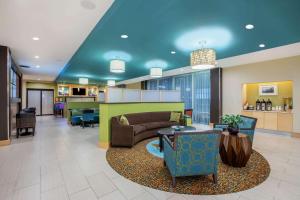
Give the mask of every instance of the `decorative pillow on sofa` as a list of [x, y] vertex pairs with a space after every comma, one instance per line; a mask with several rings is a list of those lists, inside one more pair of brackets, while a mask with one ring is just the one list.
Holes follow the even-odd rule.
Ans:
[[168, 121], [172, 121], [177, 122], [179, 123], [180, 121], [181, 113], [179, 112], [171, 112], [170, 116], [170, 120]]
[[120, 117], [120, 123], [123, 125], [129, 125], [129, 122], [127, 118], [123, 115]]

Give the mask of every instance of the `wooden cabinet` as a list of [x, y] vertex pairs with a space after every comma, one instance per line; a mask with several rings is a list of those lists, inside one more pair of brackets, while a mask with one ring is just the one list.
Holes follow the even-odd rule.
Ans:
[[293, 130], [293, 113], [289, 112], [285, 112], [263, 111], [254, 111], [256, 110], [251, 111], [247, 111], [243, 110], [240, 114], [247, 116], [257, 118], [257, 123], [256, 128], [257, 128], [282, 131], [287, 132], [292, 132]]
[[292, 132], [293, 130], [293, 114], [291, 113], [278, 113], [278, 129], [279, 131]]
[[245, 116], [252, 117], [253, 117], [253, 111], [249, 111], [243, 110], [241, 114]]
[[264, 112], [253, 112], [253, 116], [251, 117], [257, 118], [257, 122], [256, 127], [259, 128], [264, 128], [264, 116], [265, 118]]
[[269, 113], [265, 112], [264, 115], [264, 129], [275, 130], [277, 130], [278, 117], [278, 113], [277, 112], [273, 112]]

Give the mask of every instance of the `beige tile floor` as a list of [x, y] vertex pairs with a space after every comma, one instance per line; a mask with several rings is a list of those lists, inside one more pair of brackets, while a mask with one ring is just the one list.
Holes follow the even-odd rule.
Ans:
[[0, 147], [0, 200], [33, 200], [37, 199], [48, 200], [136, 200], [140, 199], [145, 200], [164, 200], [162, 199], [174, 200], [178, 199], [185, 200], [256, 200], [260, 199], [265, 200], [300, 200], [300, 140], [286, 136], [257, 132], [255, 137], [254, 148], [265, 156], [271, 164], [271, 176], [262, 184], [252, 189], [242, 192], [227, 195], [205, 196], [179, 195], [160, 191], [138, 185], [120, 176], [110, 168], [105, 159], [105, 150], [97, 148], [97, 142], [98, 128], [87, 128], [83, 130], [82, 128], [69, 126], [64, 119], [51, 117], [39, 117], [37, 124], [37, 134], [33, 137], [23, 137], [17, 140], [14, 140], [12, 145], [4, 147]]

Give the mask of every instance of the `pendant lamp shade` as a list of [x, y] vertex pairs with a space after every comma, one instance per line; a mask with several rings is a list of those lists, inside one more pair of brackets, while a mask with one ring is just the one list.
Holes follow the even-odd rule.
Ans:
[[113, 60], [111, 60], [110, 63], [110, 72], [115, 73], [124, 73], [125, 71], [125, 61], [117, 59]]
[[196, 69], [201, 70], [214, 68], [216, 63], [216, 53], [214, 49], [206, 48], [201, 48], [203, 49], [196, 50], [192, 52], [191, 51], [190, 59], [190, 63], [192, 67], [192, 69]]
[[88, 78], [79, 78], [79, 84], [87, 85], [89, 83]]
[[107, 83], [107, 85], [112, 87], [116, 85], [115, 80], [108, 80]]
[[150, 70], [150, 76], [154, 78], [157, 78], [162, 77], [162, 68], [156, 67], [152, 67]]

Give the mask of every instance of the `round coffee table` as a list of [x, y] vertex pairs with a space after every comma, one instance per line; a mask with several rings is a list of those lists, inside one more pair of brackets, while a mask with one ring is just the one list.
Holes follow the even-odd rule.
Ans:
[[221, 159], [225, 164], [235, 167], [245, 167], [251, 155], [252, 151], [252, 143], [250, 139], [247, 135], [242, 133], [238, 133], [237, 135], [232, 135], [227, 132], [222, 132], [221, 136], [220, 145], [219, 151]]
[[167, 135], [169, 138], [169, 136], [173, 136], [175, 132], [179, 132], [180, 130], [180, 132], [196, 130], [196, 128], [191, 126], [179, 126], [180, 128], [179, 130], [175, 130], [175, 128], [169, 127], [170, 128], [165, 128], [158, 130], [157, 134], [159, 137], [159, 141], [160, 153], [163, 149], [163, 143], [162, 139], [164, 135]]

